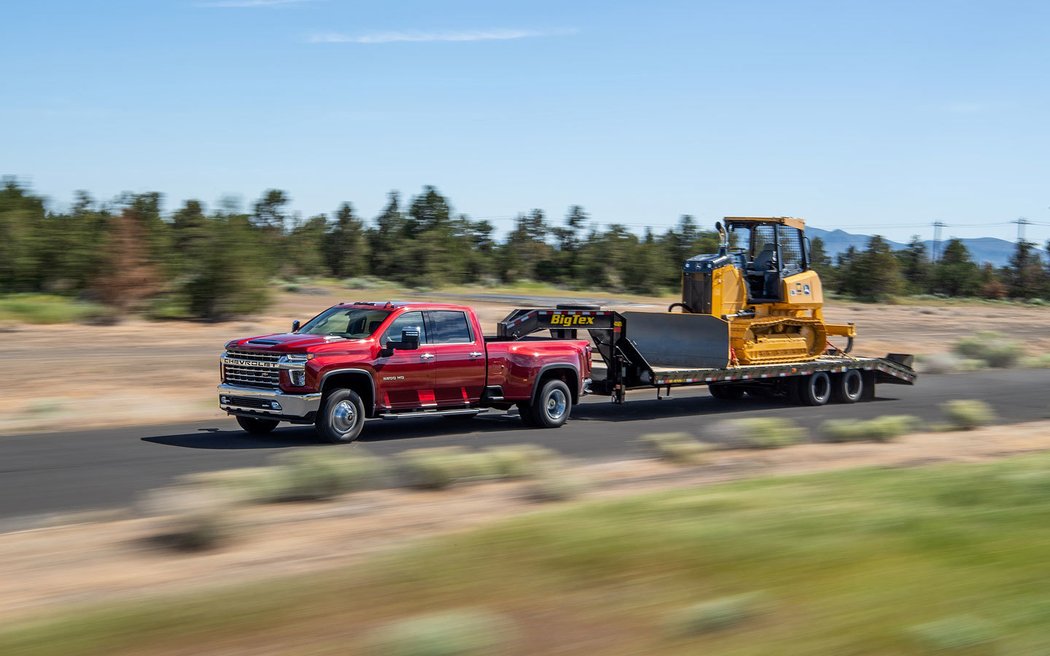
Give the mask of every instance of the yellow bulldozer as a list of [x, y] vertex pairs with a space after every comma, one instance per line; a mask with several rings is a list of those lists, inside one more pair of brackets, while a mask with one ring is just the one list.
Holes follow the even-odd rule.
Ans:
[[680, 308], [683, 313], [708, 315], [721, 320], [710, 325], [713, 330], [728, 330], [731, 364], [750, 365], [805, 361], [817, 358], [829, 350], [828, 336], [845, 336], [847, 344], [832, 351], [849, 353], [856, 332], [853, 324], [828, 324], [823, 317], [823, 291], [819, 275], [811, 267], [810, 250], [803, 219], [788, 217], [727, 217], [715, 225], [721, 239], [718, 254], [696, 256], [684, 262], [682, 280], [682, 301], [671, 305], [668, 312]]

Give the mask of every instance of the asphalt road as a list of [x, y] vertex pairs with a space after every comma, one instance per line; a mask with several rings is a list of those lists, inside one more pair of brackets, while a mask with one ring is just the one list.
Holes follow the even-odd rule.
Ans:
[[275, 453], [298, 448], [364, 448], [383, 456], [414, 448], [453, 445], [476, 447], [534, 442], [575, 457], [598, 459], [638, 456], [631, 439], [643, 433], [683, 431], [702, 437], [706, 427], [722, 420], [744, 416], [781, 416], [815, 429], [823, 420], [843, 418], [865, 419], [887, 414], [912, 414], [931, 422], [944, 420], [937, 406], [947, 400], [973, 398], [988, 401], [1004, 421], [1012, 423], [1050, 418], [1047, 395], [1050, 384], [1050, 370], [998, 370], [976, 373], [920, 377], [917, 386], [880, 385], [874, 402], [809, 408], [753, 399], [736, 402], [717, 402], [702, 388], [676, 390], [673, 399], [656, 400], [653, 392], [634, 392], [624, 406], [614, 406], [604, 397], [589, 397], [575, 409], [570, 423], [558, 430], [524, 429], [516, 417], [493, 412], [473, 419], [428, 418], [369, 422], [360, 440], [351, 446], [317, 444], [310, 428], [288, 426], [264, 437], [251, 437], [239, 430], [232, 418], [211, 422], [0, 437], [0, 519], [119, 507], [131, 504], [144, 491], [165, 485], [182, 474], [265, 464]]

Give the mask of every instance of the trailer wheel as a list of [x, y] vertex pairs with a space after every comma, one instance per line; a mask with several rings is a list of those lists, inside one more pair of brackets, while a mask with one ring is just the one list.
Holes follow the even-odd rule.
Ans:
[[537, 395], [528, 413], [531, 421], [530, 425], [542, 428], [556, 428], [562, 426], [568, 418], [572, 408], [572, 397], [568, 387], [561, 379], [551, 379], [545, 383], [542, 389]]
[[236, 421], [244, 431], [252, 435], [261, 435], [271, 433], [278, 425], [280, 421], [242, 416], [237, 416]]
[[326, 396], [315, 423], [317, 432], [321, 438], [331, 443], [351, 443], [361, 434], [365, 419], [365, 407], [360, 397], [355, 391], [348, 389], [336, 389]]
[[832, 391], [832, 387], [830, 378], [827, 373], [818, 371], [799, 380], [798, 385], [798, 391], [801, 403], [810, 406], [818, 406], [825, 405], [831, 397]]
[[842, 403], [855, 403], [863, 397], [865, 387], [863, 377], [860, 371], [851, 369], [833, 378], [833, 398], [835, 402]]
[[743, 398], [745, 390], [738, 386], [730, 384], [720, 383], [713, 383], [708, 386], [711, 396], [720, 400], [736, 401]]

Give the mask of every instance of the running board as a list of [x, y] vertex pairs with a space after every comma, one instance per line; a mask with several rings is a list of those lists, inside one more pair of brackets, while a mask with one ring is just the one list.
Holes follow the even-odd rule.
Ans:
[[474, 408], [463, 408], [465, 409], [408, 411], [397, 413], [382, 413], [377, 416], [384, 420], [395, 420], [407, 418], [432, 417], [439, 416], [472, 416], [488, 412], [487, 408], [482, 409]]

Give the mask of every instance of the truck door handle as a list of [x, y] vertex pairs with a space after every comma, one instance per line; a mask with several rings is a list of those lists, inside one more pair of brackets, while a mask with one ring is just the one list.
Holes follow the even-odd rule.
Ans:
[[421, 360], [429, 360], [435, 358], [434, 354], [430, 353], [424, 353], [419, 356]]
[[477, 358], [483, 356], [483, 352], [476, 351], [474, 352], [469, 353], [470, 358]]

